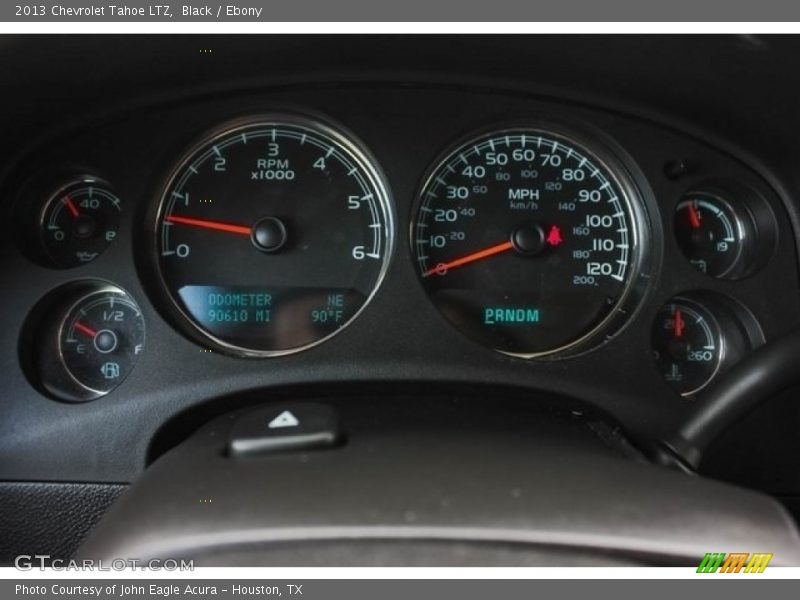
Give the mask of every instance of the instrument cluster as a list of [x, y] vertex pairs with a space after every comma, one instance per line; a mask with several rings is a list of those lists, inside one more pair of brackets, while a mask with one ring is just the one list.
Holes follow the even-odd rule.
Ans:
[[[153, 342], [145, 332], [154, 313], [203, 351], [241, 360], [269, 360], [329, 344], [367, 311], [399, 263], [415, 272], [417, 288], [438, 316], [433, 337], [453, 331], [466, 343], [525, 363], [532, 371], [540, 364], [575, 360], [607, 345], [638, 319], [637, 336], [645, 338], [652, 370], [677, 396], [692, 397], [767, 337], [759, 317], [736, 291], [757, 281], [777, 256], [784, 226], [781, 203], [776, 193], [748, 167], [696, 173], [668, 167], [657, 177], [682, 192], [668, 197], [653, 188], [652, 156], [640, 165], [637, 148], [580, 114], [573, 119], [533, 107], [525, 116], [455, 127], [434, 144], [411, 144], [401, 135], [374, 148], [355, 125], [297, 102], [290, 109], [260, 110], [226, 119], [209, 110], [181, 129], [162, 152], [116, 158], [151, 182], [137, 196], [86, 155], [55, 169], [34, 168], [16, 185], [13, 218], [22, 254], [33, 263], [65, 277], [42, 295], [27, 319], [23, 354], [30, 357], [29, 380], [53, 399], [76, 402], [99, 399], [124, 385]], [[136, 273], [148, 297], [127, 289], [111, 269], [83, 272], [122, 242], [137, 261]], [[427, 150], [426, 167], [410, 175], [400, 194], [393, 159]], [[412, 332], [414, 316], [398, 307], [395, 328]], [[409, 303], [393, 286], [391, 301], [400, 307]], [[157, 309], [149, 318], [140, 307], [152, 303]], [[426, 137], [421, 124], [409, 137]], [[391, 121], [376, 109], [372, 119]]]

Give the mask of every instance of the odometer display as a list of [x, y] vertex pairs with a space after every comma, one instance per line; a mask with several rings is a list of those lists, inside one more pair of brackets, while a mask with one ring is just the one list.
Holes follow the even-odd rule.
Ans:
[[412, 244], [423, 285], [442, 314], [468, 336], [499, 351], [526, 356], [543, 355], [575, 348], [602, 332], [620, 310], [638, 270], [641, 208], [637, 192], [620, 165], [607, 152], [604, 158], [567, 136], [536, 129], [515, 129], [483, 135], [459, 146], [434, 167], [421, 190], [416, 218], [412, 228]]
[[166, 187], [157, 216], [156, 230], [159, 273], [172, 301], [194, 330], [212, 345], [238, 354], [261, 356], [278, 355], [303, 349], [326, 339], [347, 325], [369, 301], [383, 277], [393, 241], [392, 219], [387, 189], [378, 169], [356, 142], [321, 122], [288, 115], [273, 115], [226, 127], [204, 140], [181, 164]]

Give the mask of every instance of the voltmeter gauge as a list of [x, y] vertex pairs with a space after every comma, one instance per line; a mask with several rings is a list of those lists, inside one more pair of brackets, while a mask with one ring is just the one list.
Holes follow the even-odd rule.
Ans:
[[732, 184], [705, 186], [685, 194], [675, 208], [673, 223], [677, 243], [685, 256], [696, 269], [715, 278], [738, 279], [748, 275], [767, 260], [774, 249], [775, 235], [774, 218], [765, 200], [751, 190]]
[[45, 332], [39, 356], [40, 373], [44, 387], [61, 399], [72, 401], [91, 400], [107, 394], [120, 385], [133, 369], [144, 348], [144, 322], [138, 305], [128, 294], [116, 286], [98, 283], [85, 286], [69, 295], [50, 320], [50, 325]]
[[740, 359], [743, 355], [764, 341], [761, 330], [751, 313], [740, 304], [725, 296], [704, 292], [692, 292], [673, 298], [660, 309], [653, 324], [652, 333], [652, 350], [656, 366], [664, 379], [670, 386], [683, 396], [694, 395], [708, 386], [718, 374]]
[[50, 197], [42, 209], [40, 223], [40, 237], [45, 254], [53, 265], [60, 268], [70, 268], [93, 261], [107, 248], [116, 237], [119, 225], [121, 209], [121, 202], [107, 184], [90, 178], [85, 178], [62, 187]]

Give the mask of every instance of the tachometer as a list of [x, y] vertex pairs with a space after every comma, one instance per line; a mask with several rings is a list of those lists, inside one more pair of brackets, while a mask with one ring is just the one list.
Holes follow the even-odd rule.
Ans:
[[392, 214], [387, 188], [376, 164], [356, 141], [324, 123], [293, 115], [270, 115], [226, 126], [205, 140], [182, 161], [164, 190], [155, 223], [158, 271], [174, 305], [192, 328], [193, 333], [212, 346], [238, 354], [258, 356], [279, 355], [307, 348], [337, 333], [357, 315], [373, 295], [383, 277], [393, 244]]
[[484, 134], [459, 145], [434, 167], [419, 193], [418, 210], [412, 229], [412, 245], [422, 283], [440, 312], [466, 335], [499, 351], [529, 357], [577, 349], [602, 332], [608, 334], [613, 318], [622, 314], [632, 298], [630, 292], [642, 272], [643, 252], [642, 238], [647, 232], [645, 212], [638, 190], [619, 161], [605, 150], [591, 150], [571, 136], [539, 129], [517, 128]]

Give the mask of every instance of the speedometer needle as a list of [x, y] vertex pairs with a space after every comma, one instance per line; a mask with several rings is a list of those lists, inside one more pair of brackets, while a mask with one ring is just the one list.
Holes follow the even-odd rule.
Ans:
[[221, 222], [174, 215], [168, 215], [165, 219], [167, 222], [203, 228], [219, 231], [249, 236], [253, 228]]
[[434, 274], [445, 275], [449, 269], [458, 267], [505, 252], [513, 248], [512, 241], [507, 241], [453, 260], [445, 263], [440, 263], [424, 272], [423, 276], [427, 277]]

